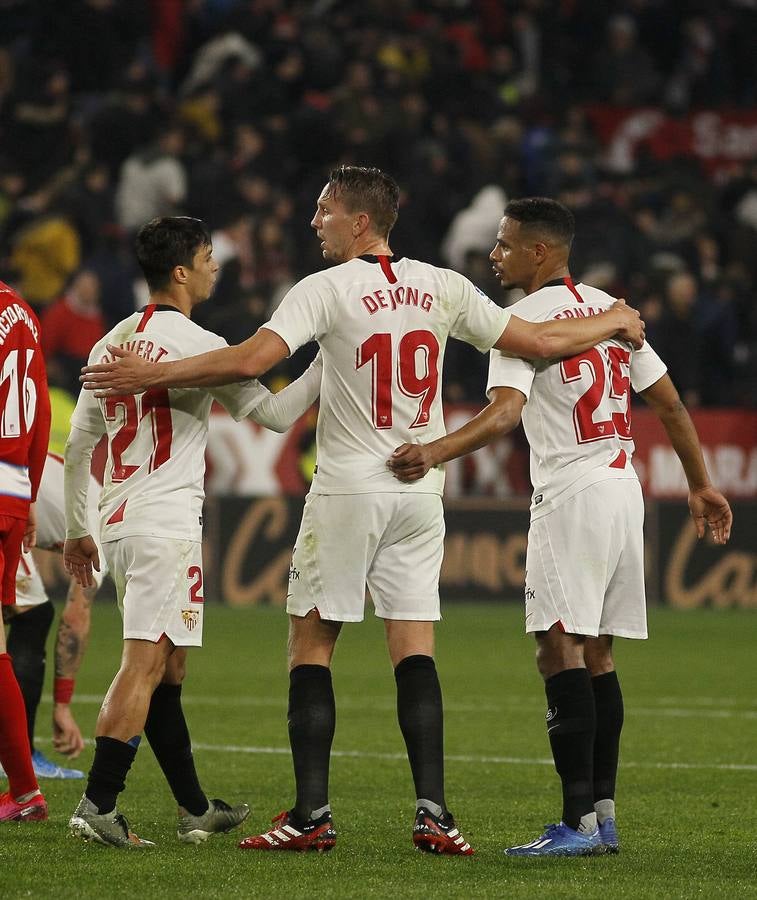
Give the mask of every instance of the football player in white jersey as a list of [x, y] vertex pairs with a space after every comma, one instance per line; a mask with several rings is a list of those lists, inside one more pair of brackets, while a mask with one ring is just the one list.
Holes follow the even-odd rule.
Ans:
[[[563, 790], [563, 820], [532, 842], [506, 851], [517, 856], [575, 855], [618, 850], [614, 799], [623, 703], [612, 655], [612, 637], [646, 638], [641, 487], [631, 462], [634, 447], [631, 430], [630, 387], [640, 394], [658, 414], [683, 465], [689, 485], [689, 505], [700, 538], [708, 524], [716, 544], [728, 541], [732, 518], [728, 502], [710, 483], [696, 432], [663, 363], [648, 344], [635, 351], [626, 341], [614, 338], [568, 358], [541, 361], [517, 359], [492, 350], [488, 383], [489, 407], [459, 430], [427, 446], [405, 443], [392, 454], [390, 466], [399, 479], [413, 483], [439, 464], [474, 450], [516, 427], [521, 418], [531, 447], [532, 506], [526, 565], [526, 632], [536, 634], [538, 668], [546, 683], [548, 735]], [[574, 227], [571, 211], [552, 199], [528, 198], [508, 203], [490, 258], [497, 276], [506, 287], [521, 287], [528, 295], [509, 309], [532, 322], [593, 317], [615, 302], [607, 293], [571, 280], [568, 262]]]
[[317, 437], [317, 465], [292, 558], [288, 596], [290, 689], [288, 718], [297, 792], [294, 807], [276, 819], [272, 830], [241, 842], [244, 849], [326, 850], [336, 841], [328, 797], [329, 759], [335, 724], [335, 703], [329, 666], [342, 623], [363, 619], [366, 584], [377, 615], [384, 620], [389, 653], [395, 671], [399, 722], [407, 748], [417, 795], [414, 845], [434, 853], [469, 854], [473, 850], [457, 829], [445, 802], [441, 692], [434, 662], [434, 621], [440, 619], [438, 581], [443, 551], [442, 472], [436, 469], [413, 485], [402, 485], [387, 470], [386, 460], [399, 442], [444, 435], [440, 382], [445, 344], [450, 336], [465, 340], [484, 352], [494, 346], [516, 353], [544, 357], [578, 351], [618, 332], [641, 343], [642, 325], [634, 313], [621, 305], [594, 319], [533, 325], [496, 306], [461, 274], [394, 255], [387, 239], [397, 216], [399, 190], [394, 180], [379, 170], [346, 165], [332, 172], [318, 199], [312, 226], [322, 243], [323, 257], [336, 266], [306, 277], [291, 289], [266, 325], [241, 345], [191, 359], [167, 363], [110, 347], [111, 361], [85, 368], [84, 384], [104, 395], [175, 385], [208, 386], [258, 375], [309, 341], [318, 340], [324, 359]]
[[[108, 456], [100, 500], [100, 538], [123, 616], [123, 653], [120, 668], [101, 707], [96, 730], [96, 750], [85, 793], [69, 823], [73, 835], [117, 847], [143, 847], [151, 844], [134, 835], [115, 805], [136, 752], [143, 729], [179, 805], [179, 840], [192, 844], [237, 826], [250, 813], [246, 803], [232, 807], [220, 800], [207, 800], [196, 773], [180, 697], [188, 647], [202, 644], [204, 594], [201, 549], [204, 458], [210, 409], [215, 398], [237, 419], [250, 415], [267, 425], [266, 415], [258, 416], [272, 395], [255, 380], [231, 387], [208, 390], [152, 390], [140, 395], [111, 395], [100, 401], [84, 390], [78, 399], [65, 452], [66, 540], [63, 555], [68, 572], [89, 587], [100, 558], [84, 512], [92, 451], [102, 436], [107, 436]], [[132, 347], [147, 359], [179, 359], [208, 349], [227, 346], [225, 340], [197, 326], [188, 318], [193, 307], [211, 294], [217, 271], [208, 230], [198, 219], [170, 216], [152, 221], [139, 230], [136, 240], [137, 257], [151, 292], [149, 305], [121, 322], [91, 351], [90, 361], [109, 359], [107, 344]], [[293, 418], [311, 404], [319, 389], [318, 366], [314, 365], [302, 405]]]
[[[56, 765], [34, 746], [34, 727], [45, 675], [45, 644], [54, 616], [54, 611], [31, 551], [23, 550], [16, 575], [16, 598], [14, 606], [4, 607], [4, 614], [9, 621], [8, 650], [12, 657], [14, 670], [24, 698], [34, 772], [39, 777], [65, 779], [85, 777], [81, 771]], [[56, 750], [72, 758], [78, 756], [84, 746], [83, 738], [70, 708], [76, 676], [81, 664], [89, 633], [91, 603], [105, 573], [101, 571], [94, 574], [94, 586], [85, 589], [71, 577], [65, 605], [60, 617], [55, 646], [55, 667], [53, 719], [53, 745]], [[36, 550], [62, 553], [65, 536], [63, 458], [48, 451], [38, 493], [36, 506], [37, 524]], [[97, 499], [100, 487], [93, 477], [89, 479], [88, 514], [92, 533], [97, 534]]]

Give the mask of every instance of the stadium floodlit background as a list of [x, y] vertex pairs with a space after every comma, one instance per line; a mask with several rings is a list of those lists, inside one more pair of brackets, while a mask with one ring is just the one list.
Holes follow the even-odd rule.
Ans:
[[[185, 213], [206, 219], [222, 269], [215, 297], [198, 311], [198, 321], [235, 343], [247, 337], [266, 319], [290, 285], [323, 264], [309, 227], [316, 196], [335, 163], [381, 166], [396, 177], [402, 188], [400, 218], [390, 241], [397, 253], [460, 269], [499, 303], [518, 299], [502, 295], [487, 258], [506, 199], [539, 193], [563, 200], [577, 215], [573, 276], [623, 297], [643, 311], [649, 339], [664, 359], [698, 426], [714, 480], [735, 504], [733, 544], [724, 550], [695, 546], [685, 507], [685, 481], [659, 427], [643, 409], [633, 410], [637, 460], [647, 499], [649, 589], [658, 680], [641, 667], [637, 671], [646, 708], [671, 711], [656, 721], [659, 742], [651, 752], [639, 735], [627, 737], [627, 755], [694, 767], [701, 782], [675, 788], [651, 770], [634, 770], [635, 788], [677, 814], [692, 790], [699, 798], [708, 763], [737, 806], [750, 784], [754, 801], [754, 667], [740, 641], [753, 640], [757, 605], [757, 9], [753, 0], [0, 0], [0, 278], [14, 285], [39, 312], [55, 410], [53, 449], [62, 449], [82, 365], [97, 338], [146, 299], [130, 247], [135, 228], [156, 214]], [[313, 464], [314, 412], [284, 436], [214, 414], [208, 455], [207, 593], [232, 608], [217, 610], [225, 644], [213, 636], [214, 608], [208, 617], [209, 646], [196, 666], [239, 701], [222, 740], [211, 733], [220, 727], [204, 706], [194, 721], [197, 740], [208, 745], [263, 744], [249, 729], [247, 701], [268, 690], [272, 706], [252, 706], [258, 723], [268, 714], [271, 747], [285, 746], [282, 603], [291, 546]], [[479, 754], [525, 758], [546, 754], [545, 736], [525, 724], [541, 709], [530, 645], [520, 635], [519, 610], [501, 603], [521, 597], [528, 493], [527, 447], [521, 434], [448, 467], [448, 536], [442, 590], [457, 640], [440, 638], [451, 655], [446, 683], [462, 670], [466, 693], [448, 715], [448, 744], [462, 757], [468, 750], [463, 736], [484, 726], [470, 712], [478, 694], [491, 697], [486, 729], [502, 738]], [[483, 404], [487, 359], [451, 341], [444, 372], [448, 427], [457, 425]], [[101, 696], [118, 655], [116, 620], [104, 605], [94, 620], [93, 646], [81, 679]], [[532, 736], [515, 754], [501, 725], [504, 663], [522, 658], [522, 717], [511, 724]], [[269, 773], [253, 753], [255, 822], [288, 798], [288, 759], [273, 755], [276, 793], [262, 788]], [[448, 896], [500, 896], [481, 868], [473, 889], [460, 874], [436, 876]], [[536, 881], [558, 896], [566, 883], [589, 891], [596, 875], [584, 867], [569, 883], [541, 867]], [[403, 891], [379, 868], [343, 896]], [[314, 352], [304, 350], [275, 370], [268, 381], [278, 387], [305, 369]], [[386, 677], [380, 639], [350, 638]], [[255, 869], [261, 890], [285, 883], [287, 866]], [[534, 773], [530, 796], [519, 799], [520, 822], [549, 778], [548, 768]], [[710, 807], [707, 824], [724, 839], [744, 842]], [[365, 734], [340, 726], [346, 753], [365, 750]], [[712, 865], [729, 865], [737, 894], [744, 857], [719, 856]], [[481, 667], [480, 623], [489, 623], [491, 668]], [[669, 821], [639, 843], [659, 854]], [[718, 714], [723, 744], [695, 724]], [[80, 689], [83, 724], [92, 724], [97, 705]], [[515, 834], [503, 800], [490, 820]], [[705, 647], [715, 654], [721, 680], [706, 675]], [[364, 683], [345, 661], [345, 691]], [[495, 777], [509, 783], [526, 776], [505, 766]], [[47, 559], [45, 577], [61, 584], [60, 568]], [[668, 681], [701, 674], [689, 690]], [[629, 873], [629, 897], [644, 887]], [[475, 804], [463, 804], [467, 821], [477, 818]], [[70, 810], [61, 787], [60, 822]], [[376, 703], [391, 699], [387, 678]]]

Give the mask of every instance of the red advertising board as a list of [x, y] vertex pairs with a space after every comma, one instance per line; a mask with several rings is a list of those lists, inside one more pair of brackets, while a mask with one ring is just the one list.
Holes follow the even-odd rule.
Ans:
[[[287, 434], [276, 434], [248, 421], [237, 423], [220, 408], [212, 417], [208, 450], [207, 493], [267, 496], [281, 494], [300, 495], [306, 492], [314, 458], [315, 411], [303, 416]], [[713, 482], [731, 499], [757, 498], [757, 412], [742, 410], [700, 410], [692, 413]], [[485, 496], [504, 498], [523, 496], [530, 492], [527, 445], [523, 436], [504, 437], [464, 459], [447, 464], [446, 497]], [[686, 498], [686, 481], [680, 464], [659, 421], [652, 412], [634, 408], [632, 430], [637, 448], [634, 461], [648, 499]], [[478, 406], [447, 405], [445, 414], [448, 430], [456, 429], [478, 411]]]
[[628, 108], [605, 106], [590, 106], [586, 111], [606, 151], [606, 163], [616, 171], [631, 171], [635, 157], [644, 149], [660, 161], [680, 156], [698, 158], [709, 173], [732, 167], [734, 163], [748, 162], [757, 157], [757, 109], [736, 110], [704, 109], [674, 118], [658, 108]]

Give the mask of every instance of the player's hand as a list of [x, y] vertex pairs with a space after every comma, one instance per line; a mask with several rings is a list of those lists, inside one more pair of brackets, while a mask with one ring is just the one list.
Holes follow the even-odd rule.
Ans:
[[53, 709], [53, 746], [56, 751], [65, 755], [72, 759], [78, 756], [84, 748], [84, 741], [80, 729], [73, 716], [69, 704], [55, 703]]
[[627, 305], [624, 299], [619, 299], [612, 305], [611, 309], [619, 318], [619, 326], [615, 336], [620, 339], [631, 343], [634, 349], [640, 349], [644, 343], [645, 335], [645, 324], [637, 310]]
[[731, 509], [725, 497], [712, 486], [694, 491], [690, 491], [688, 501], [691, 514], [695, 524], [698, 538], [704, 537], [706, 524], [710, 529], [715, 543], [722, 545], [726, 543], [730, 536], [733, 518]]
[[36, 545], [36, 512], [35, 503], [31, 503], [30, 506], [22, 540], [23, 549], [27, 552]]
[[387, 466], [398, 480], [407, 483], [411, 483], [419, 480], [424, 477], [431, 468], [436, 464], [428, 445], [420, 444], [409, 444], [405, 443], [396, 448], [387, 462]]
[[150, 386], [150, 374], [155, 364], [139, 356], [132, 351], [111, 345], [107, 345], [108, 352], [113, 358], [112, 362], [89, 365], [82, 368], [80, 379], [85, 390], [95, 391], [95, 397], [106, 397], [111, 394], [121, 395], [141, 393]]
[[66, 539], [64, 546], [63, 555], [64, 567], [67, 573], [73, 577], [84, 588], [93, 587], [95, 583], [92, 573], [93, 569], [98, 572], [100, 571], [100, 562], [97, 546], [93, 538], [89, 534], [77, 539]]

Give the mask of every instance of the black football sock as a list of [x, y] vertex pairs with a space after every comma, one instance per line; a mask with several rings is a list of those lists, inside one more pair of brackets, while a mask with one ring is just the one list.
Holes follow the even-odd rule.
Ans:
[[545, 685], [548, 706], [547, 719], [547, 729], [556, 769], [562, 781], [563, 804], [562, 821], [571, 828], [578, 829], [582, 816], [594, 813], [593, 772], [593, 753], [596, 724], [594, 699], [589, 672], [584, 667], [563, 671], [547, 679]]
[[441, 809], [441, 814], [432, 808], [432, 812], [443, 815], [447, 812], [444, 795], [443, 707], [441, 690], [434, 659], [426, 655], [415, 655], [404, 658], [394, 669], [397, 687], [397, 711], [399, 724], [405, 741], [417, 798], [428, 801]]
[[288, 727], [296, 784], [296, 802], [293, 810], [295, 818], [304, 823], [311, 818], [313, 811], [328, 808], [328, 791], [330, 756], [336, 721], [335, 702], [331, 672], [328, 667], [317, 665], [299, 665], [290, 672], [288, 716]]
[[100, 814], [112, 812], [115, 808], [118, 794], [124, 790], [126, 777], [135, 757], [140, 739], [137, 735], [127, 743], [104, 735], [95, 739], [96, 747], [94, 760], [88, 776], [88, 781], [85, 793], [87, 797], [97, 808]]
[[616, 672], [613, 671], [591, 678], [596, 714], [596, 733], [594, 747], [594, 777], [593, 786], [595, 803], [605, 800], [614, 800], [618, 765], [620, 738], [624, 720], [624, 708], [622, 694]]
[[34, 749], [34, 732], [36, 716], [43, 689], [45, 672], [46, 642], [54, 616], [54, 609], [51, 602], [47, 601], [23, 613], [13, 616], [10, 622], [7, 644], [7, 652], [11, 656], [13, 667], [25, 704], [30, 748]]
[[208, 801], [200, 785], [195, 768], [190, 737], [181, 702], [182, 685], [160, 684], [153, 692], [145, 725], [145, 734], [178, 804], [192, 815], [199, 816], [208, 810]]

